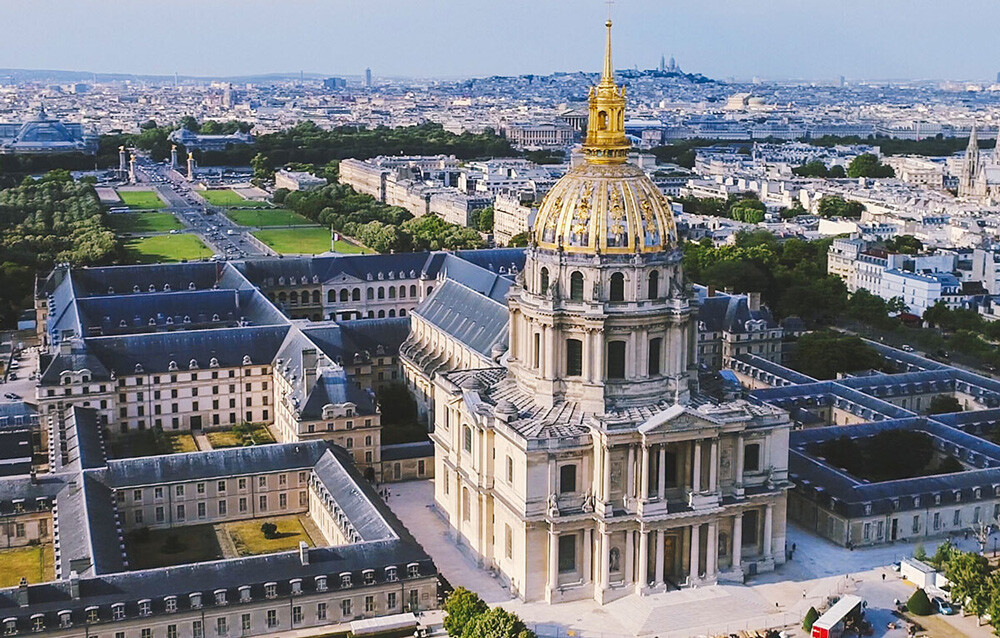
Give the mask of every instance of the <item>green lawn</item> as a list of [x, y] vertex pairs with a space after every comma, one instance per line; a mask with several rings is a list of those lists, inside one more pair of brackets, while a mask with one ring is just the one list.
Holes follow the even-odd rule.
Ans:
[[0, 588], [13, 587], [18, 585], [21, 577], [25, 577], [30, 585], [54, 580], [55, 573], [53, 546], [49, 543], [45, 544], [0, 550]]
[[[174, 529], [136, 530], [126, 535], [126, 552], [129, 559], [129, 568], [135, 570], [148, 569], [216, 560], [225, 558], [216, 535], [215, 526], [210, 524], [180, 527]], [[196, 517], [196, 511], [187, 511], [187, 518]]]
[[[209, 432], [206, 435], [213, 448], [223, 448], [238, 447], [244, 445], [244, 435], [234, 429], [224, 430]], [[267, 444], [276, 442], [266, 426], [256, 426], [249, 430], [249, 436], [254, 444]]]
[[281, 226], [314, 225], [310, 220], [289, 210], [281, 209], [235, 210], [231, 209], [226, 211], [226, 215], [237, 224], [244, 226], [256, 227]]
[[195, 260], [209, 257], [214, 254], [197, 236], [188, 234], [178, 234], [176, 235], [161, 235], [137, 239], [132, 239], [126, 242], [125, 247], [134, 262], [139, 263], [174, 262], [184, 260]]
[[149, 232], [164, 232], [176, 229], [184, 229], [183, 225], [172, 213], [152, 212], [142, 213], [118, 213], [107, 216], [111, 228], [119, 232], [136, 232], [140, 233]]
[[157, 209], [166, 207], [165, 202], [160, 198], [156, 192], [147, 190], [137, 191], [127, 191], [121, 190], [118, 193], [124, 204], [131, 208], [140, 209]]
[[113, 436], [110, 442], [110, 457], [115, 458], [124, 458], [161, 455], [176, 453], [196, 452], [198, 448], [192, 435], [188, 433], [164, 434], [162, 439], [158, 439], [155, 429], [147, 429], [126, 434]]
[[250, 200], [246, 199], [231, 189], [225, 189], [221, 190], [214, 190], [198, 191], [198, 194], [212, 205], [223, 207], [238, 207], [261, 208], [267, 208], [271, 206], [270, 202]]
[[[312, 538], [307, 533], [297, 515], [271, 517], [232, 523], [224, 523], [223, 527], [230, 536], [240, 556], [258, 555], [297, 549], [300, 541], [304, 541], [311, 547], [316, 546]], [[261, 525], [266, 522], [277, 524], [277, 537], [272, 539], [266, 539], [260, 529]], [[278, 507], [276, 502], [268, 505], [272, 507]]]
[[[298, 229], [262, 230], [253, 233], [258, 239], [277, 252], [283, 254], [316, 254], [331, 251], [331, 237], [330, 230], [325, 227], [310, 227]], [[335, 251], [345, 253], [374, 253], [369, 249], [364, 248], [342, 241], [338, 241], [335, 246]]]

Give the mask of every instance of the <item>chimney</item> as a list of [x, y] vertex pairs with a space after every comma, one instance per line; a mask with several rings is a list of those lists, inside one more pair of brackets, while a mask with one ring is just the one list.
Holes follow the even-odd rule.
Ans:
[[750, 311], [759, 311], [761, 307], [761, 292], [747, 292], [747, 298], [748, 306]]
[[716, 290], [714, 286], [708, 286], [707, 289], [707, 297], [714, 297], [716, 292]]
[[309, 547], [307, 543], [303, 541], [299, 541], [299, 553], [301, 565], [305, 566], [309, 565]]
[[311, 391], [315, 383], [317, 376], [318, 355], [316, 349], [312, 348], [302, 351], [302, 372], [304, 381], [305, 391], [307, 393]]
[[72, 570], [69, 575], [69, 583], [70, 595], [73, 600], [79, 600], [80, 596], [80, 585], [78, 571]]
[[26, 577], [21, 577], [19, 583], [18, 588], [15, 594], [15, 600], [20, 607], [26, 607], [29, 605], [28, 584]]
[[65, 338], [60, 341], [59, 346], [59, 353], [64, 355], [68, 355], [72, 353], [72, 348], [73, 344], [71, 339]]

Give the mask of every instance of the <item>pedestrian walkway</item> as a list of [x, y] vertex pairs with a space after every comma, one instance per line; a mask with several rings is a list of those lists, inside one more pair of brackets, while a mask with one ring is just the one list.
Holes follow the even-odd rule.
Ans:
[[209, 451], [213, 449], [213, 447], [207, 435], [203, 432], [192, 432], [192, 434], [199, 451]]

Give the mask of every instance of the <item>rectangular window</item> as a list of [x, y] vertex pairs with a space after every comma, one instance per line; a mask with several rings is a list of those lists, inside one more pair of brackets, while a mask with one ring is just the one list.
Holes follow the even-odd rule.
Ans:
[[577, 339], [566, 339], [566, 376], [582, 376], [582, 371], [583, 354], [582, 351], [582, 341]]
[[205, 502], [198, 502], [197, 505], [197, 514], [199, 518], [204, 518], [207, 514], [207, 508]]
[[660, 374], [660, 364], [662, 340], [661, 338], [652, 338], [649, 343], [647, 372], [649, 376], [656, 376]]
[[266, 616], [267, 622], [267, 626], [270, 628], [275, 628], [278, 624], [276, 610], [267, 610]]
[[508, 560], [512, 558], [513, 548], [513, 538], [512, 529], [509, 524], [505, 524], [505, 556]]
[[317, 620], [325, 620], [327, 617], [327, 603], [323, 602], [317, 604]]
[[370, 595], [365, 596], [365, 612], [370, 613], [375, 611], [375, 603], [374, 596]]
[[919, 533], [919, 515], [914, 515], [912, 522], [912, 533], [915, 534]]
[[759, 510], [745, 510], [742, 525], [742, 542], [743, 546], [756, 546], [758, 543], [759, 519]]
[[241, 631], [242, 635], [248, 635], [251, 630], [251, 616], [248, 612], [241, 615]]
[[756, 443], [744, 445], [744, 471], [749, 472], [760, 471], [760, 444]]
[[259, 498], [259, 505], [258, 509], [261, 511], [267, 511], [267, 496], [262, 494]]
[[564, 534], [559, 536], [558, 543], [558, 569], [560, 573], [572, 572], [576, 570], [576, 534]]
[[287, 494], [285, 493], [280, 493], [279, 496], [279, 508], [284, 510], [287, 506]]
[[245, 513], [248, 509], [248, 505], [247, 500], [244, 496], [239, 499], [238, 508], [240, 513]]
[[616, 379], [621, 379], [625, 378], [626, 359], [626, 343], [623, 341], [610, 341], [607, 346], [608, 352], [607, 373], [609, 378]]
[[568, 464], [560, 467], [560, 493], [571, 493], [576, 491], [576, 465], [572, 464]]
[[300, 624], [303, 619], [302, 610], [301, 606], [295, 605], [292, 609], [292, 620], [293, 624]]
[[166, 632], [167, 638], [177, 638], [177, 628], [176, 624], [168, 624]]
[[933, 516], [933, 529], [935, 530], [939, 530], [940, 528], [940, 514], [939, 512], [935, 512]]
[[959, 509], [955, 509], [953, 517], [953, 526], [958, 527], [961, 523], [961, 512]]
[[473, 435], [471, 427], [467, 426], [464, 426], [463, 431], [463, 447], [466, 452], [471, 453], [473, 445]]
[[347, 617], [351, 616], [352, 612], [352, 602], [349, 598], [341, 601], [341, 606], [342, 616]]
[[193, 638], [203, 638], [204, 634], [202, 621], [198, 620], [194, 620], [192, 624], [192, 632]]
[[228, 626], [226, 617], [218, 617], [217, 620], [217, 636], [226, 636], [228, 633]]
[[395, 592], [389, 592], [387, 596], [387, 606], [389, 610], [395, 610], [397, 603], [397, 596]]
[[182, 504], [178, 504], [176, 507], [176, 518], [179, 520], [184, 520], [185, 516], [185, 506]]

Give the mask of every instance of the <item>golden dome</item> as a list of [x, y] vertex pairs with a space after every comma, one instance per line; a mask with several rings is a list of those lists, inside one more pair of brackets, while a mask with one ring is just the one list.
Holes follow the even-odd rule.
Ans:
[[580, 253], [611, 253], [656, 252], [676, 246], [677, 237], [676, 226], [667, 201], [652, 181], [638, 167], [625, 163], [630, 145], [624, 129], [625, 89], [615, 85], [611, 60], [611, 22], [607, 21], [607, 42], [601, 82], [590, 91], [587, 136], [584, 143], [585, 163], [573, 168], [555, 184], [542, 201], [532, 229], [533, 241], [538, 247]]
[[657, 187], [639, 168], [629, 164], [598, 164], [587, 162], [572, 169], [556, 183], [541, 203], [533, 228], [534, 243], [541, 248], [562, 249], [568, 252], [605, 253], [656, 252], [676, 246], [677, 236], [675, 223], [667, 202]]

